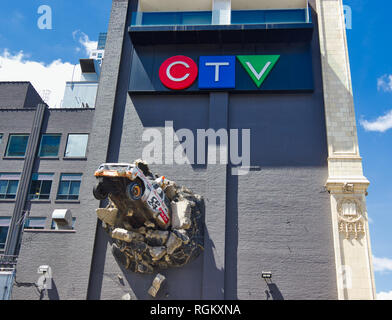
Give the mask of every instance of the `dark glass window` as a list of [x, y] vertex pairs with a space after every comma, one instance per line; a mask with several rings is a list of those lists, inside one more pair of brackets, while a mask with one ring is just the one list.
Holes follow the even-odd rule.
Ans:
[[60, 180], [60, 182], [57, 197], [58, 200], [77, 200], [79, 199], [79, 195], [81, 182], [82, 174], [62, 174]]
[[50, 198], [50, 194], [52, 183], [53, 178], [53, 174], [33, 174], [32, 180], [30, 188], [29, 195], [30, 199], [38, 199], [45, 200]]
[[17, 192], [19, 183], [20, 175], [21, 174], [3, 173], [5, 174], [0, 174], [0, 199], [15, 199], [16, 197]]
[[6, 154], [6, 156], [13, 157], [24, 157], [26, 152], [29, 136], [30, 135], [14, 134], [10, 135], [7, 149]]
[[88, 138], [88, 134], [69, 134], [66, 148], [65, 157], [86, 157]]
[[61, 138], [61, 134], [44, 134], [41, 139], [41, 142], [39, 154], [40, 157], [54, 157], [58, 156], [60, 142]]
[[11, 217], [0, 217], [0, 251], [3, 251], [5, 246], [6, 241], [9, 227], [11, 221]]
[[24, 228], [27, 229], [45, 229], [46, 219], [47, 218], [41, 217], [28, 217], [25, 221]]

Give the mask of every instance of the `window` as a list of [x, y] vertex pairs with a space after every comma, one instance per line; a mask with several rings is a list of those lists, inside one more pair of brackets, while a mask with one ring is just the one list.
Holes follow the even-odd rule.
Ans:
[[24, 157], [27, 147], [29, 136], [30, 135], [16, 134], [12, 134], [14, 135], [10, 135], [7, 149], [6, 154], [6, 156], [11, 157]]
[[53, 174], [39, 174], [35, 173], [32, 177], [32, 180], [29, 193], [29, 198], [32, 199], [36, 199], [45, 200], [50, 198], [50, 194], [52, 183], [53, 178]]
[[[56, 228], [56, 223], [53, 219], [52, 221], [51, 228], [53, 230], [59, 230], [57, 229]], [[76, 229], [75, 228], [76, 217], [73, 217], [72, 220], [72, 230]]]
[[0, 134], [0, 144], [1, 146], [3, 135], [3, 134]]
[[61, 138], [61, 134], [44, 134], [41, 139], [41, 143], [39, 151], [39, 156], [42, 157], [54, 157], [58, 156], [59, 147]]
[[15, 199], [16, 197], [18, 186], [19, 184], [20, 174], [8, 173], [3, 173], [5, 174], [0, 174], [0, 199]]
[[2, 251], [4, 250], [8, 232], [11, 220], [11, 217], [0, 217], [0, 251]]
[[86, 157], [87, 146], [88, 140], [88, 134], [69, 134], [68, 137], [67, 145], [65, 155], [65, 157]]
[[57, 196], [57, 200], [78, 200], [81, 182], [82, 174], [62, 174], [60, 180], [59, 188]]
[[30, 229], [39, 230], [45, 229], [46, 219], [47, 218], [41, 217], [30, 217], [25, 220], [24, 228], [26, 229]]

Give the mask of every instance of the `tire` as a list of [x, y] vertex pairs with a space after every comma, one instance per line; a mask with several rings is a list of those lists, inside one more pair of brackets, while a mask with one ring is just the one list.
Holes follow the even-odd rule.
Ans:
[[104, 191], [101, 184], [97, 184], [93, 189], [93, 193], [94, 197], [98, 200], [104, 200], [108, 197], [108, 193]]
[[141, 199], [143, 195], [143, 191], [142, 187], [139, 183], [135, 182], [131, 182], [127, 187], [127, 194], [129, 198], [135, 201], [139, 200]]

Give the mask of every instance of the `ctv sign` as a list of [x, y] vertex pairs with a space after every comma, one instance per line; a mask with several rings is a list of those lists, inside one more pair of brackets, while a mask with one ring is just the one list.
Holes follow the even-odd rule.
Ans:
[[197, 66], [194, 60], [186, 56], [178, 55], [168, 59], [161, 64], [159, 71], [159, 78], [163, 85], [169, 89], [174, 90], [183, 90], [192, 86], [199, 76], [198, 89], [236, 89], [236, 59], [241, 65], [245, 70], [256, 86], [259, 89], [265, 80], [279, 61], [280, 55], [250, 55], [228, 56], [200, 56], [199, 61], [199, 66]]

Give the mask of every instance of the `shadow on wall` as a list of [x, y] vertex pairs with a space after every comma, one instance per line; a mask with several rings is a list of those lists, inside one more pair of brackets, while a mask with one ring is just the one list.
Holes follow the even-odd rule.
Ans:
[[281, 292], [275, 283], [267, 283], [268, 289], [269, 290], [265, 290], [266, 298], [266, 300], [284, 300], [284, 298]]
[[48, 300], [60, 300], [60, 298], [58, 292], [57, 287], [54, 280], [52, 280], [52, 289], [48, 290], [47, 289]]

